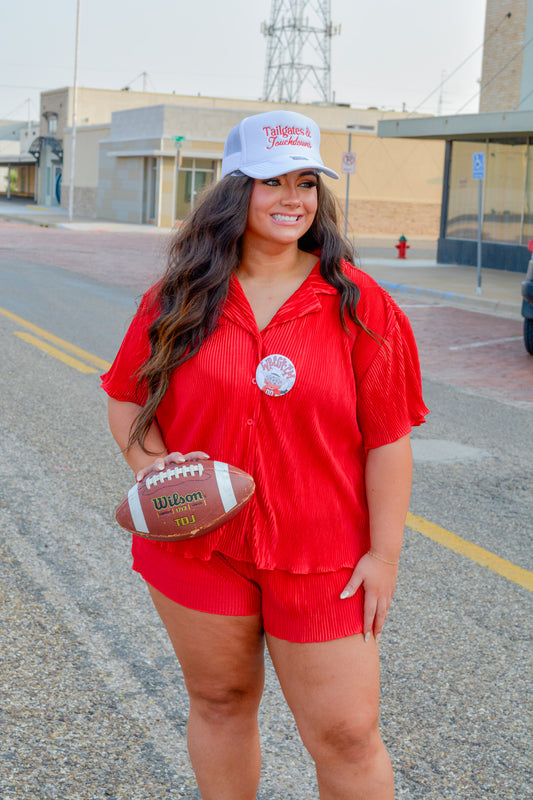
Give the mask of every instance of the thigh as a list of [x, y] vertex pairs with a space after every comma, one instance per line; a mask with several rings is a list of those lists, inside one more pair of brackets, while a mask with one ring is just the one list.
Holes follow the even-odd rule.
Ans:
[[261, 617], [258, 613], [246, 616], [234, 616], [208, 613], [187, 608], [176, 603], [148, 584], [153, 602], [165, 626], [182, 669], [189, 694], [223, 699], [226, 694], [241, 692], [256, 694], [262, 692], [264, 673], [264, 637]]
[[283, 692], [292, 711], [304, 741], [332, 732], [352, 731], [355, 737], [377, 729], [379, 705], [379, 668], [378, 649], [372, 637], [366, 644], [363, 635], [359, 634], [331, 641], [300, 644], [286, 641], [267, 635], [268, 646]]

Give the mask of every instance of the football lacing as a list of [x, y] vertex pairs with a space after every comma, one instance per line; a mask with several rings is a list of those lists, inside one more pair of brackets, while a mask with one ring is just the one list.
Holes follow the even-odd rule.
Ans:
[[196, 475], [200, 476], [203, 474], [204, 468], [201, 463], [191, 464], [186, 463], [182, 466], [176, 466], [149, 476], [146, 480], [145, 484], [147, 490], [159, 483], [162, 483], [166, 480], [170, 480], [174, 478], [187, 477]]

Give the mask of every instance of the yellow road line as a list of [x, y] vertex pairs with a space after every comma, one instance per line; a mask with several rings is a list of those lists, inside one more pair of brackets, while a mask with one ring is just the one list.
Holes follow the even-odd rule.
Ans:
[[[111, 366], [110, 362], [104, 360], [87, 352], [64, 340], [42, 329], [7, 310], [0, 307], [0, 314], [32, 331], [45, 340], [76, 356], [101, 369], [106, 370]], [[91, 370], [93, 373], [97, 370]]]
[[33, 345], [39, 349], [68, 365], [83, 373], [97, 373], [96, 369], [71, 356], [39, 339], [29, 333], [16, 331], [14, 335]]
[[413, 514], [408, 513], [406, 523], [407, 527], [422, 534], [427, 537], [459, 554], [463, 555], [515, 583], [533, 592], [533, 573], [514, 564], [466, 540], [439, 526]]

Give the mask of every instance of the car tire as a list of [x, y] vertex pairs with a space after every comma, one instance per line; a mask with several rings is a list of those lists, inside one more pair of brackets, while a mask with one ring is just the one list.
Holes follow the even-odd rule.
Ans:
[[528, 353], [533, 355], [533, 318], [524, 318], [524, 339], [525, 347]]

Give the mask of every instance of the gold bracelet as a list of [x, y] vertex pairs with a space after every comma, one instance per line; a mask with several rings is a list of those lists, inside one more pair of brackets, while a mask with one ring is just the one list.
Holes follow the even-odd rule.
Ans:
[[390, 561], [375, 553], [371, 550], [369, 550], [368, 553], [370, 555], [377, 560], [378, 560], [386, 564], [393, 566], [397, 566], [399, 565], [399, 561]]

